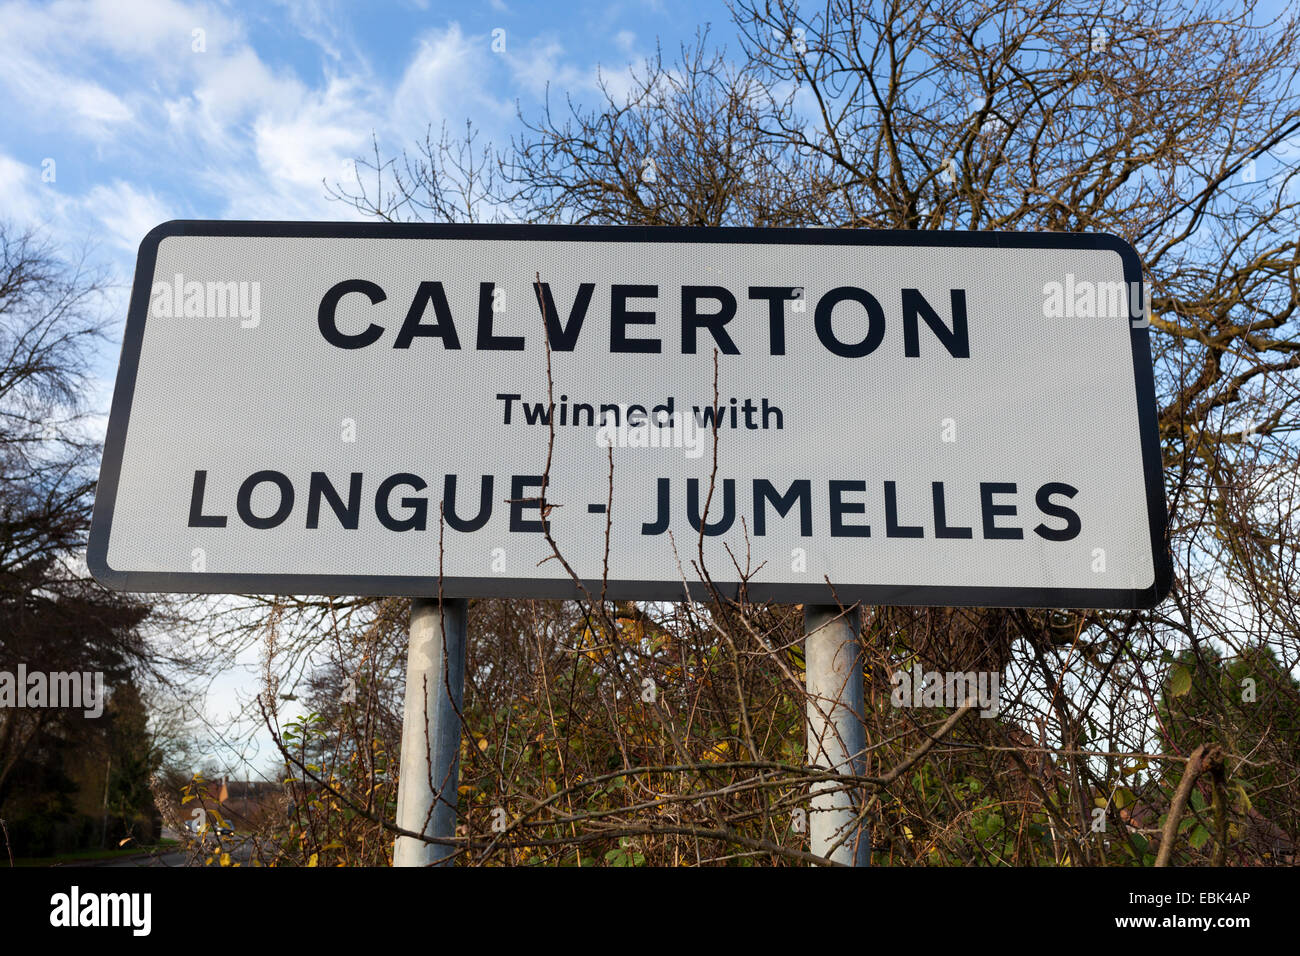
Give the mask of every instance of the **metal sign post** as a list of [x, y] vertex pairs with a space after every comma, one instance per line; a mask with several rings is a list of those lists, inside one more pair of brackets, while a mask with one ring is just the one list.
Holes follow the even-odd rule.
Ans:
[[[804, 611], [806, 688], [807, 692], [807, 758], [811, 767], [860, 776], [864, 771], [865, 732], [862, 717], [864, 694], [857, 608], [842, 611], [836, 605], [806, 605]], [[848, 866], [868, 866], [870, 858], [870, 830], [862, 815], [862, 788], [846, 788], [832, 781], [813, 783], [809, 820], [810, 852]]]
[[[396, 823], [404, 829], [447, 841], [455, 836], [465, 657], [467, 626], [467, 601], [460, 599], [437, 600], [414, 598], [410, 614], [409, 642]], [[452, 846], [422, 841], [413, 837], [396, 837], [393, 866], [451, 865]]]

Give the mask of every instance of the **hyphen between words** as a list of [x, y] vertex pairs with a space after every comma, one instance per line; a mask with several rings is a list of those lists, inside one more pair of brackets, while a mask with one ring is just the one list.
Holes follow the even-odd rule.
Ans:
[[[234, 492], [234, 512], [246, 527], [265, 530], [283, 525], [296, 510], [305, 529], [319, 529], [326, 506], [342, 529], [355, 530], [361, 526], [363, 499], [373, 503], [373, 516], [383, 528], [393, 532], [424, 531], [441, 511], [451, 531], [469, 533], [486, 526], [498, 498], [494, 475], [479, 476], [477, 513], [470, 515], [463, 499], [457, 501], [457, 475], [430, 476], [442, 483], [442, 505], [401, 491], [423, 492], [430, 483], [415, 473], [403, 472], [376, 478], [357, 471], [334, 479], [319, 470], [294, 476], [266, 468], [248, 475]], [[783, 489], [760, 477], [743, 483], [720, 478], [713, 508], [703, 515], [708, 488], [693, 478], [686, 481], [684, 509], [674, 502], [670, 479], [655, 479], [655, 513], [641, 523], [642, 535], [664, 534], [682, 509], [692, 529], [716, 536], [736, 527], [738, 510], [748, 511], [747, 525], [757, 537], [765, 534], [770, 512], [781, 519], [796, 512], [800, 536], [814, 535], [814, 498], [821, 507], [816, 523], [835, 537], [870, 537], [873, 524], [854, 518], [868, 512], [868, 503], [856, 498], [867, 492], [867, 482], [847, 478], [830, 480], [815, 493], [810, 480], [795, 480]], [[886, 330], [885, 310], [875, 295], [860, 287], [842, 286], [820, 295], [812, 313], [817, 339], [831, 354], [846, 358], [866, 358], [880, 346]], [[899, 296], [905, 357], [920, 357], [922, 321], [951, 360], [971, 358], [965, 289], [950, 289], [947, 321], [917, 289], [902, 289]], [[737, 296], [722, 286], [689, 285], [680, 287], [680, 348], [685, 355], [699, 351], [703, 331], [723, 355], [741, 353], [727, 328], [739, 311]], [[323, 296], [318, 309], [318, 327], [326, 342], [340, 349], [361, 349], [377, 344], [389, 330], [353, 307], [346, 331], [339, 315], [344, 298], [361, 296], [375, 306], [389, 297], [380, 285], [362, 278], [335, 283]], [[933, 481], [926, 490], [913, 489], [908, 498], [926, 500], [927, 524], [908, 524], [900, 512], [898, 483], [886, 480], [872, 504], [883, 509], [884, 537], [971, 539], [977, 528], [951, 522], [944, 481]], [[664, 342], [632, 327], [656, 325], [657, 314], [630, 303], [659, 299], [658, 285], [613, 284], [609, 288], [609, 351], [616, 353], [661, 353]], [[437, 338], [447, 350], [463, 348], [442, 281], [421, 281], [391, 347], [407, 350], [417, 338]], [[574, 351], [595, 293], [595, 283], [580, 283], [563, 322], [549, 283], [540, 283], [535, 291], [552, 351]], [[1022, 540], [1028, 530], [1006, 523], [1017, 515], [1018, 505], [1005, 499], [1019, 492], [1014, 482], [984, 481], [967, 490], [978, 495], [979, 531], [984, 539]], [[1053, 480], [1029, 491], [1039, 512], [1056, 523], [1037, 523], [1031, 531], [1046, 541], [1069, 541], [1080, 535], [1081, 519], [1064, 501], [1080, 493], [1068, 483]], [[771, 355], [786, 355], [786, 312], [804, 312], [801, 287], [754, 286], [747, 289], [748, 301], [767, 304], [767, 347]], [[497, 284], [480, 282], [475, 343], [477, 350], [520, 351], [526, 347], [525, 335], [505, 335], [495, 326], [501, 312]], [[545, 526], [528, 511], [540, 511], [541, 475], [512, 475], [508, 481], [509, 531], [540, 534]], [[191, 486], [189, 527], [226, 528], [231, 508], [213, 511], [205, 501], [209, 471], [196, 468]], [[832, 329], [832, 310], [843, 303], [856, 304], [868, 328], [860, 341], [845, 341]], [[366, 326], [356, 331], [358, 313]]]

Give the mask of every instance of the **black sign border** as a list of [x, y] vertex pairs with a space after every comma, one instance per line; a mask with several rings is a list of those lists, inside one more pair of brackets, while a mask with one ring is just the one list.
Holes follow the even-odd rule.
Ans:
[[[1126, 284], [1142, 286], [1142, 267], [1136, 252], [1123, 239], [1107, 234], [751, 228], [332, 222], [173, 220], [151, 229], [140, 245], [88, 543], [87, 564], [94, 578], [109, 589], [137, 592], [411, 596], [436, 597], [440, 591], [437, 577], [386, 575], [326, 575], [121, 571], [108, 567], [107, 553], [158, 248], [165, 238], [179, 236], [557, 241], [737, 243], [985, 248], [1106, 250], [1120, 254]], [[1135, 609], [1155, 607], [1168, 594], [1172, 578], [1149, 329], [1130, 322], [1130, 338], [1155, 582], [1148, 588], [1044, 588], [750, 583], [745, 590], [749, 600], [799, 603], [940, 606]], [[490, 577], [443, 577], [440, 592], [445, 597], [581, 598], [582, 592], [572, 580]], [[608, 599], [678, 601], [711, 597], [705, 582], [610, 580], [603, 591]], [[717, 592], [732, 598], [739, 596], [740, 583], [716, 584]], [[599, 579], [583, 581], [592, 596], [602, 593]]]

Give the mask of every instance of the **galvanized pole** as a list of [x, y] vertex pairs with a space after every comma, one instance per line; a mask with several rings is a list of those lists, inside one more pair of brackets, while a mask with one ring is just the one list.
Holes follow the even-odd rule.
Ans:
[[[438, 600], [418, 598], [412, 600], [396, 824], [404, 829], [447, 840], [455, 835], [461, 729], [467, 620], [467, 601], [459, 599]], [[451, 846], [398, 836], [394, 849], [393, 866], [450, 865]]]
[[[857, 610], [845, 612], [833, 605], [805, 605], [804, 615], [807, 704], [807, 759], [811, 766], [859, 776], [864, 772], [865, 731], [862, 719], [864, 696]], [[835, 790], [836, 783], [825, 781], [813, 784], [809, 828], [811, 852], [848, 866], [869, 866], [870, 857], [869, 827], [858, 821], [863, 799], [861, 788]]]

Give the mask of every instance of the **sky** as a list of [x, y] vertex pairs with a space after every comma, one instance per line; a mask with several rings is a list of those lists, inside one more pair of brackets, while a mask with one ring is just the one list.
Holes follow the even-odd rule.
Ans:
[[[358, 212], [328, 197], [323, 183], [350, 179], [350, 161], [369, 152], [373, 136], [386, 158], [418, 143], [430, 125], [458, 131], [471, 119], [486, 139], [504, 142], [517, 130], [516, 108], [535, 117], [550, 84], [552, 102], [594, 97], [602, 72], [614, 88], [661, 43], [670, 55], [709, 20], [730, 37], [729, 15], [722, 3], [669, 0], [575, 0], [561, 5], [514, 0], [345, 3], [320, 0], [232, 3], [173, 0], [60, 0], [52, 3], [0, 2], [0, 221], [39, 228], [68, 256], [85, 249], [91, 264], [106, 269], [112, 286], [104, 305], [110, 333], [94, 367], [91, 402], [98, 428], [106, 422], [137, 248], [152, 227], [175, 218], [306, 220], [358, 219]], [[258, 689], [260, 668], [254, 653], [233, 662], [208, 691], [207, 719], [219, 727]], [[269, 764], [269, 738], [256, 734], [248, 757], [259, 770]], [[214, 755], [226, 763], [239, 748], [214, 745]]]

